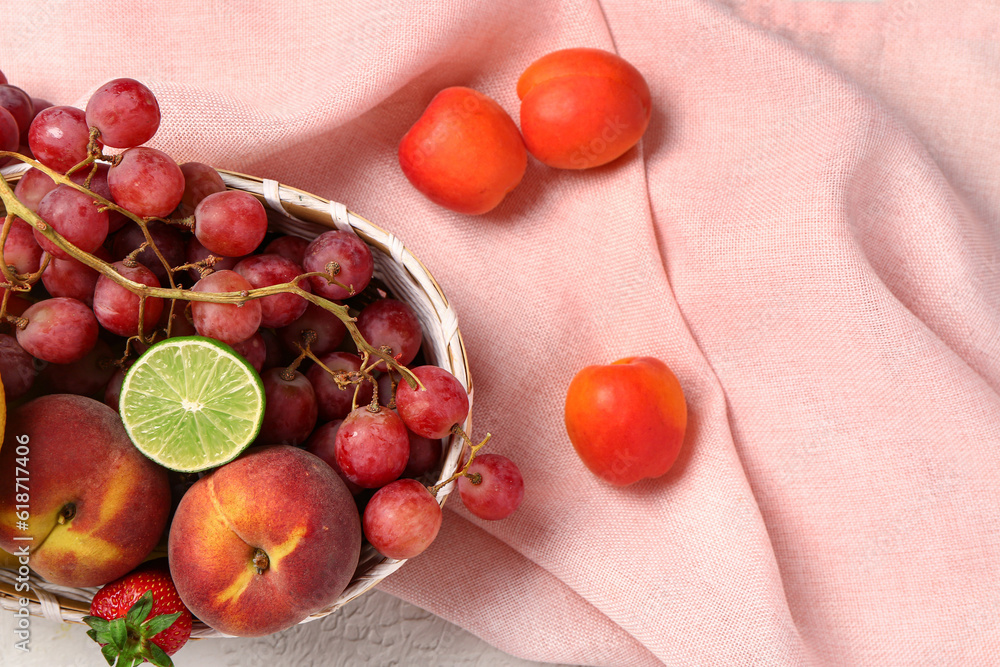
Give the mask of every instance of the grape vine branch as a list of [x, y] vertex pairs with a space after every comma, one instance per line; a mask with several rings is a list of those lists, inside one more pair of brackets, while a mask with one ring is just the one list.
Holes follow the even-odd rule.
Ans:
[[[143, 218], [121, 207], [56, 171], [35, 160], [15, 152], [0, 151], [0, 160], [12, 158], [28, 164], [49, 176], [55, 183], [71, 187], [87, 195], [104, 210], [117, 211], [139, 225], [145, 236], [147, 247], [152, 248], [167, 271], [170, 287], [153, 287], [128, 279], [116, 271], [114, 267], [91, 254], [83, 251], [67, 241], [17, 198], [6, 179], [0, 177], [0, 197], [6, 208], [3, 237], [7, 235], [13, 216], [25, 221], [51, 242], [75, 259], [137, 295], [143, 300], [150, 297], [168, 300], [199, 301], [242, 306], [246, 301], [276, 294], [288, 293], [298, 295], [307, 301], [332, 313], [342, 321], [360, 351], [383, 361], [393, 370], [399, 373], [412, 388], [423, 388], [422, 383], [409, 369], [399, 363], [388, 353], [369, 344], [360, 333], [346, 305], [334, 303], [299, 287], [298, 282], [306, 277], [319, 276], [335, 282], [331, 274], [313, 272], [300, 275], [289, 282], [237, 292], [197, 292], [177, 287], [171, 274], [174, 270], [156, 247], [148, 229], [148, 223], [158, 218]], [[7, 266], [1, 267], [5, 281], [15, 290], [20, 286], [36, 281], [45, 267], [44, 263], [39, 270], [29, 276], [14, 276]], [[98, 156], [93, 154], [73, 169], [79, 169], [95, 162]]]

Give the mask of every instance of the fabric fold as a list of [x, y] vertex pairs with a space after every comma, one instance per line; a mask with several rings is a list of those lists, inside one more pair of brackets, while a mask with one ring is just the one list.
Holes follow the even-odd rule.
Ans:
[[[432, 548], [385, 581], [382, 588], [447, 618], [510, 653], [530, 659], [587, 665], [799, 665], [994, 664], [1000, 661], [1000, 525], [1000, 32], [1000, 5], [991, 0], [938, 7], [908, 0], [878, 2], [543, 0], [248, 3], [180, 0], [100, 12], [101, 43], [81, 48], [95, 21], [92, 7], [70, 2], [6, 4], [0, 67], [12, 83], [58, 104], [80, 103], [105, 80], [127, 75], [147, 82], [158, 96], [164, 123], [151, 144], [175, 157], [269, 178], [333, 199], [398, 236], [430, 270], [456, 309], [475, 381], [474, 435], [493, 433], [490, 449], [517, 460], [527, 484], [524, 505], [507, 521], [483, 523], [450, 499], [441, 535]], [[644, 73], [653, 96], [653, 117], [640, 145], [604, 168], [560, 172], [531, 159], [523, 181], [493, 212], [476, 217], [449, 212], [425, 200], [403, 177], [396, 158], [398, 141], [440, 88], [463, 84], [491, 96], [518, 121], [516, 81], [526, 66], [545, 53], [575, 45], [614, 50]], [[577, 369], [633, 355], [656, 355], [672, 368], [684, 386], [691, 418], [680, 461], [668, 475], [619, 490], [595, 479], [575, 456], [562, 423], [565, 389]]]

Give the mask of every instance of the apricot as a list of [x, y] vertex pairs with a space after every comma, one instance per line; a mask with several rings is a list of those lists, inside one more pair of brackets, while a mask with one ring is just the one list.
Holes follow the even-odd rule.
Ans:
[[566, 429], [571, 443], [582, 461], [592, 473], [616, 486], [626, 486], [644, 478], [654, 478], [665, 474], [677, 459], [683, 442], [687, 423], [687, 409], [683, 390], [677, 378], [665, 363], [653, 357], [628, 357], [607, 365], [595, 365], [584, 367], [574, 376], [567, 390], [564, 413]]
[[488, 96], [466, 87], [450, 87], [439, 92], [431, 101], [421, 116], [400, 141], [398, 153], [399, 162], [405, 176], [419, 191], [436, 204], [460, 213], [481, 214], [493, 209], [520, 183], [527, 165], [527, 155], [523, 141], [515, 123], [499, 104]]
[[216, 630], [235, 636], [260, 636], [286, 629], [333, 603], [349, 583], [360, 559], [361, 525], [355, 501], [336, 472], [316, 455], [291, 446], [252, 447], [247, 453], [198, 480], [184, 495], [177, 508], [168, 537], [168, 556], [172, 578], [182, 600], [194, 615]]
[[28, 402], [10, 411], [4, 446], [0, 450], [0, 547], [11, 552], [27, 544], [30, 549], [30, 567], [46, 580], [59, 585], [75, 587], [100, 586], [123, 575], [141, 563], [155, 547], [167, 523], [171, 502], [167, 471], [146, 458], [131, 443], [117, 413], [99, 401], [78, 395], [52, 394]]
[[552, 52], [533, 62], [522, 74], [517, 83], [517, 94], [521, 101], [520, 115], [521, 131], [528, 151], [546, 165], [566, 169], [585, 169], [609, 163], [619, 157], [638, 142], [648, 126], [652, 109], [650, 92], [646, 81], [636, 68], [617, 55], [594, 48], [572, 48]]

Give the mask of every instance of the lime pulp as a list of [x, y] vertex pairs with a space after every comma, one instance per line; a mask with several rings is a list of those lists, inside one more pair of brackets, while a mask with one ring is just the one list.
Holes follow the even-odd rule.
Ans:
[[211, 338], [194, 336], [167, 339], [152, 346], [134, 363], [125, 376], [120, 396], [120, 414], [129, 437], [138, 449], [155, 462], [175, 471], [198, 472], [219, 466], [235, 458], [256, 438], [263, 420], [265, 400], [261, 379], [252, 366], [230, 347]]

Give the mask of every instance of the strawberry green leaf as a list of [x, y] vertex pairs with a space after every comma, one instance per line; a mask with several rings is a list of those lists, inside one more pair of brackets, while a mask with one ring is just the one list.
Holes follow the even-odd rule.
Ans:
[[181, 612], [177, 612], [170, 614], [163, 614], [155, 617], [147, 621], [141, 625], [141, 630], [144, 637], [153, 637], [160, 632], [168, 628], [181, 616]]
[[101, 649], [104, 656], [109, 665], [115, 665], [116, 661], [118, 657], [118, 650], [111, 644], [107, 644]]
[[99, 632], [95, 631], [96, 635], [92, 638], [99, 644], [102, 645], [109, 644], [113, 644], [113, 642], [110, 631], [111, 630]]
[[110, 629], [112, 644], [120, 653], [124, 649], [127, 639], [127, 626], [124, 618], [117, 618], [110, 622]]
[[154, 643], [150, 643], [150, 655], [148, 658], [151, 663], [157, 667], [173, 667], [173, 662], [163, 649]]
[[85, 616], [82, 620], [92, 628], [87, 631], [87, 635], [96, 642], [102, 645], [109, 644], [113, 642], [110, 629], [110, 624], [106, 619], [95, 616]]
[[98, 632], [107, 631], [109, 628], [109, 623], [106, 619], [96, 616], [86, 616], [81, 620], [89, 626]]
[[147, 590], [142, 596], [138, 598], [128, 611], [125, 618], [127, 623], [132, 626], [137, 626], [146, 620], [152, 608], [153, 602], [152, 591]]
[[116, 667], [132, 667], [136, 661], [136, 652], [134, 642], [130, 642], [123, 651], [119, 653]]

